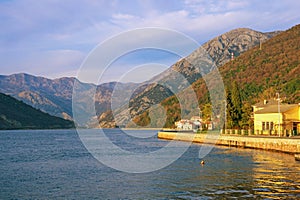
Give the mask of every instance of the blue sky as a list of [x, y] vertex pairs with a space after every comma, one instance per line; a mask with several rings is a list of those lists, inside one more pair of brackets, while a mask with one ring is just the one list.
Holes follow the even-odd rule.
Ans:
[[[21, 0], [17, 1], [1, 0], [0, 5], [0, 22], [1, 26], [0, 37], [0, 74], [9, 74], [23, 72], [51, 78], [66, 76], [75, 76], [81, 64], [91, 50], [98, 44], [113, 36], [122, 32], [137, 28], [150, 27], [157, 27], [171, 29], [181, 32], [194, 39], [201, 44], [216, 36], [236, 28], [245, 27], [264, 32], [278, 30], [286, 30], [300, 22], [300, 1], [296, 0], [190, 0], [109, 0], [89, 0], [85, 1], [73, 0]], [[129, 68], [135, 61], [134, 57], [124, 60], [123, 64], [118, 63], [123, 70]], [[165, 65], [175, 62], [177, 58], [172, 56], [167, 60], [165, 56], [161, 56]], [[112, 73], [107, 76], [107, 81], [116, 79], [115, 75]]]

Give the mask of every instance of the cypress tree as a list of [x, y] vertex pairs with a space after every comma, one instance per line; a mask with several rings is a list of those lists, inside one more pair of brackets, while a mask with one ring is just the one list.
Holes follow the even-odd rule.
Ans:
[[227, 128], [240, 128], [240, 124], [242, 119], [243, 114], [242, 105], [242, 101], [240, 92], [238, 86], [238, 84], [234, 81], [231, 86], [232, 87], [226, 89], [227, 101]]
[[240, 122], [240, 127], [245, 128], [243, 129], [248, 129], [253, 127], [253, 120], [251, 119], [251, 115], [253, 110], [251, 106], [248, 102], [247, 102], [243, 104], [242, 109], [242, 118]]
[[226, 128], [233, 128], [234, 122], [233, 124], [233, 120], [232, 113], [233, 107], [231, 99], [231, 92], [228, 87], [226, 90]]
[[233, 124], [235, 126], [233, 127], [240, 128], [239, 123], [241, 121], [242, 117], [242, 102], [240, 93], [237, 82], [235, 80], [232, 84], [231, 93], [232, 111]]

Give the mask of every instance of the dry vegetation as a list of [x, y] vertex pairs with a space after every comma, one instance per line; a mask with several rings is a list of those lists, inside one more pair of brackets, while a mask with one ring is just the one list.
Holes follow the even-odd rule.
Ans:
[[[262, 48], [257, 46], [219, 68], [225, 87], [229, 88], [232, 82], [236, 82], [239, 87], [242, 102], [245, 104], [250, 105], [265, 99], [274, 98], [277, 91], [281, 96], [286, 103], [300, 103], [300, 48], [300, 25], [298, 25], [286, 31], [281, 33], [273, 38], [262, 44]], [[160, 103], [165, 108], [167, 115], [167, 119], [165, 127], [171, 127], [174, 123], [176, 121], [180, 119], [180, 106], [175, 96], [171, 96]], [[206, 86], [204, 80], [201, 78], [193, 83], [193, 87], [197, 95], [200, 107], [202, 107], [209, 102], [209, 94]], [[143, 125], [149, 121], [146, 113], [144, 113], [134, 119], [135, 122]]]

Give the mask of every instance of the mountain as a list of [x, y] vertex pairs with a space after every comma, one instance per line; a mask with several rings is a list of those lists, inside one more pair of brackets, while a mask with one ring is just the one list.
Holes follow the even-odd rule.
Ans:
[[230, 31], [215, 38], [209, 41], [202, 46], [208, 53], [215, 62], [217, 66], [222, 66], [226, 63], [231, 59], [231, 53], [235, 57], [237, 57], [243, 53], [256, 46], [266, 41], [280, 33], [280, 31], [270, 32], [264, 33], [253, 30], [246, 28], [239, 28]]
[[[178, 61], [167, 70], [161, 74], [146, 82], [140, 84], [128, 83], [118, 83], [114, 82], [98, 85], [83, 83], [74, 78], [61, 78], [53, 80], [22, 73], [8, 76], [0, 76], [0, 92], [10, 95], [36, 108], [55, 116], [61, 117], [65, 119], [73, 119], [72, 106], [72, 98], [74, 83], [79, 83], [81, 99], [77, 99], [76, 105], [78, 105], [79, 110], [75, 112], [81, 113], [85, 116], [89, 116], [92, 120], [83, 122], [93, 126], [110, 127], [115, 127], [117, 119], [119, 125], [126, 125], [130, 119], [134, 118], [142, 113], [151, 106], [158, 104], [165, 99], [173, 95], [173, 92], [163, 86], [177, 79], [173, 71], [181, 73], [191, 84], [201, 76], [201, 72], [190, 63], [193, 62], [198, 63], [200, 51], [203, 47], [218, 66], [229, 61], [232, 51], [236, 57], [259, 43], [261, 41], [265, 41], [277, 34], [279, 32], [267, 33], [262, 33], [248, 29], [236, 29], [213, 39], [205, 44], [189, 56]], [[96, 110], [96, 116], [90, 115], [91, 106], [95, 106]], [[92, 97], [96, 105], [86, 105], [86, 102]], [[184, 84], [179, 84], [175, 90], [182, 88]], [[121, 92], [116, 94], [116, 89]]]
[[300, 63], [299, 59], [300, 55], [300, 25], [297, 25], [286, 31], [282, 32], [276, 36], [262, 44], [261, 49], [260, 47], [256, 47], [248, 51], [233, 61], [224, 65], [219, 69], [224, 81], [227, 85], [234, 80], [238, 83], [239, 87], [242, 92], [243, 99], [253, 103], [266, 99], [275, 98], [277, 91], [286, 103], [300, 103]]
[[235, 58], [252, 48], [266, 41], [280, 33], [280, 31], [270, 32], [264, 33], [253, 30], [246, 28], [239, 28], [230, 31], [214, 38], [211, 40], [205, 43], [198, 49], [193, 52], [186, 58], [180, 60], [170, 67], [173, 69], [184, 75], [191, 84], [201, 76], [201, 72], [196, 69], [191, 63], [198, 63], [202, 60], [196, 60], [201, 58], [201, 54], [203, 50], [207, 53], [210, 58], [217, 67], [223, 66], [226, 63], [231, 60], [232, 56]]
[[[74, 83], [76, 83], [77, 89], [81, 98], [77, 105], [77, 112], [82, 114], [84, 116], [90, 116], [91, 105], [86, 105], [85, 102], [89, 102], [89, 98], [94, 95], [95, 97], [95, 102], [96, 114], [100, 115], [110, 109], [111, 103], [111, 98], [116, 84], [126, 94], [131, 92], [130, 88], [134, 88], [135, 83], [124, 83], [111, 82], [98, 85], [79, 82], [76, 78], [67, 78], [49, 79], [42, 77], [38, 77], [23, 73], [6, 76], [0, 75], [0, 92], [10, 95], [37, 109], [55, 116], [71, 120], [73, 119], [72, 106], [72, 102]], [[119, 104], [118, 99], [114, 97], [114, 104]], [[122, 101], [127, 99], [125, 97], [121, 97]], [[86, 121], [83, 123], [90, 123], [90, 121]], [[79, 124], [83, 126], [87, 124]]]
[[10, 95], [14, 97], [19, 100], [21, 100], [25, 103], [43, 111], [55, 116], [62, 117], [66, 119], [72, 119], [72, 97], [74, 78], [64, 78], [52, 80], [45, 78], [41, 77], [37, 77], [27, 74], [22, 73], [20, 74], [15, 74], [8, 76], [0, 76], [0, 92]]
[[[282, 100], [286, 103], [300, 103], [300, 81], [299, 77], [300, 71], [300, 63], [299, 59], [300, 55], [300, 24], [286, 31], [282, 32], [258, 46], [254, 47], [233, 60], [233, 61], [228, 62], [219, 68], [225, 87], [230, 88], [232, 82], [236, 82], [240, 90], [242, 101], [246, 104], [252, 105], [265, 99], [273, 99], [276, 97], [276, 93], [279, 93]], [[161, 102], [161, 104], [168, 114], [166, 122], [166, 126], [170, 126], [174, 124], [174, 121], [180, 119], [180, 106], [176, 96], [172, 96]], [[203, 78], [200, 78], [192, 84], [193, 87], [197, 95], [200, 107], [209, 102], [209, 93]], [[135, 122], [141, 124], [145, 121], [146, 113], [149, 111], [146, 111], [135, 118]]]
[[75, 126], [72, 121], [67, 120], [52, 116], [48, 114], [34, 108], [10, 96], [0, 93], [0, 129], [52, 129], [71, 128]]
[[[142, 83], [143, 88], [137, 91], [140, 91], [132, 96], [128, 106], [118, 111], [117, 118], [118, 124], [127, 124], [129, 120], [141, 114], [151, 106], [158, 104], [163, 100], [174, 94], [167, 88], [162, 86], [166, 79], [172, 81], [171, 75], [173, 71], [178, 72], [184, 76], [191, 84], [204, 74], [209, 72], [198, 71], [200, 69], [194, 65], [202, 65], [203, 59], [203, 49], [207, 54], [208, 59], [212, 60], [217, 67], [219, 67], [231, 60], [231, 53], [236, 57], [242, 54], [252, 48], [266, 41], [280, 33], [278, 30], [277, 32], [263, 33], [245, 28], [240, 28], [228, 32], [217, 37], [209, 41], [189, 55], [188, 57], [181, 59], [164, 72], [148, 82], [153, 82], [152, 84]], [[98, 120], [101, 122], [113, 119], [109, 110]], [[124, 109], [129, 111], [130, 115], [122, 115], [125, 113]], [[181, 88], [180, 84], [177, 88]]]

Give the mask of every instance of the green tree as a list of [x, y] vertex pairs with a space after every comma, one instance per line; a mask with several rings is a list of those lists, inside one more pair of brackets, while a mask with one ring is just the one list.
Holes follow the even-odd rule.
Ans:
[[242, 118], [243, 111], [242, 110], [242, 101], [240, 91], [237, 83], [235, 81], [231, 84], [231, 88], [227, 88], [227, 93], [226, 91], [227, 97], [227, 121], [227, 128], [240, 128], [240, 126]]
[[233, 122], [233, 128], [240, 128], [240, 123], [239, 123], [242, 118], [242, 102], [240, 92], [238, 85], [236, 81], [235, 80], [232, 84], [230, 96], [231, 100], [232, 106], [231, 114]]
[[251, 117], [253, 110], [252, 106], [247, 102], [245, 102], [242, 107], [242, 117], [239, 123], [241, 128], [246, 129], [252, 128], [253, 126], [253, 119]]
[[235, 117], [236, 121], [239, 121], [241, 119], [242, 109], [242, 102], [240, 92], [238, 85], [236, 81], [235, 80], [232, 84], [231, 94], [231, 98], [232, 104], [235, 110], [236, 115]]
[[202, 110], [202, 118], [205, 120], [203, 121], [207, 121], [211, 120], [212, 114], [212, 105], [208, 103], [206, 104], [205, 104]]
[[226, 128], [233, 128], [234, 124], [232, 115], [233, 109], [233, 107], [231, 99], [231, 92], [228, 87], [226, 90]]

